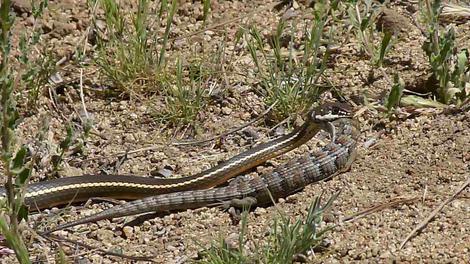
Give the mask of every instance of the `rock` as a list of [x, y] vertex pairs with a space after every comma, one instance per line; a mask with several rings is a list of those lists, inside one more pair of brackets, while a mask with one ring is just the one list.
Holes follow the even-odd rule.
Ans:
[[326, 212], [328, 213], [323, 214], [323, 220], [327, 223], [331, 223], [335, 221], [335, 216], [330, 212]]
[[29, 14], [31, 14], [32, 10], [32, 8], [31, 1], [27, 0], [12, 0], [11, 5], [14, 12], [19, 16], [20, 16], [24, 13]]
[[228, 107], [222, 107], [221, 112], [226, 115], [230, 115], [232, 113], [232, 109]]
[[242, 131], [242, 132], [245, 136], [254, 140], [256, 140], [260, 138], [260, 136], [258, 132], [256, 131], [251, 127], [248, 127], [243, 130]]
[[260, 207], [259, 207], [255, 209], [254, 214], [258, 216], [266, 214], [267, 212], [266, 208]]
[[177, 251], [177, 248], [175, 246], [171, 245], [167, 245], [166, 248], [167, 251], [173, 251], [171, 252]]
[[167, 178], [171, 176], [172, 176], [173, 171], [165, 168], [159, 168], [159, 169], [151, 171], [151, 175], [157, 177]]
[[224, 239], [224, 243], [226, 244], [228, 249], [231, 250], [238, 250], [239, 246], [239, 234], [235, 233], [231, 233]]
[[123, 228], [123, 232], [126, 238], [128, 239], [133, 237], [134, 231], [132, 227], [130, 226], [126, 226], [124, 227]]
[[68, 166], [64, 166], [64, 167], [60, 172], [61, 175], [69, 177], [70, 176], [76, 176], [83, 175], [84, 173], [82, 169]]
[[103, 229], [98, 229], [96, 235], [98, 240], [103, 242], [104, 241], [113, 241], [114, 235], [114, 234], [111, 230]]
[[87, 264], [91, 263], [88, 259], [84, 258], [80, 258], [77, 260], [75, 260], [77, 264]]
[[377, 28], [385, 32], [389, 32], [393, 34], [404, 33], [406, 34], [412, 30], [414, 26], [413, 26], [408, 18], [394, 10], [386, 8], [382, 12], [382, 13], [377, 22]]
[[390, 251], [387, 251], [382, 254], [380, 256], [381, 259], [388, 259], [392, 257], [392, 253], [391, 255]]
[[72, 33], [72, 31], [76, 30], [76, 23], [71, 22], [71, 23], [60, 22], [58, 21], [54, 21], [53, 24], [54, 33], [59, 36], [62, 37], [63, 37], [71, 33]]

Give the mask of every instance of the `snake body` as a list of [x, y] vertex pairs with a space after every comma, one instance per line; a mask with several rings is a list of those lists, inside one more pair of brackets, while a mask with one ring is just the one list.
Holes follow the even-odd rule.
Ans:
[[[318, 108], [309, 113], [304, 124], [287, 135], [257, 146], [247, 151], [235, 156], [220, 164], [210, 169], [191, 176], [179, 178], [153, 178], [128, 175], [86, 175], [61, 178], [30, 184], [25, 193], [25, 204], [32, 210], [48, 208], [53, 206], [69, 204], [73, 202], [85, 201], [92, 197], [103, 197], [132, 200], [139, 199], [153, 195], [177, 192], [190, 190], [207, 189], [221, 184], [249, 169], [261, 164], [267, 160], [280, 155], [298, 147], [308, 141], [323, 128], [321, 124], [315, 120], [316, 115], [320, 115], [322, 111]], [[0, 188], [0, 199], [7, 197], [5, 188]]]
[[278, 167], [271, 173], [249, 179], [240, 176], [231, 181], [228, 186], [202, 190], [195, 190], [157, 195], [115, 206], [99, 213], [60, 225], [47, 232], [51, 232], [81, 224], [107, 219], [150, 212], [162, 212], [197, 208], [207, 206], [217, 206], [222, 204], [233, 205], [242, 201], [244, 205], [255, 206], [268, 204], [277, 199], [299, 191], [309, 184], [329, 178], [342, 171], [348, 169], [355, 157], [358, 133], [358, 128], [356, 123], [350, 119], [339, 119], [334, 124], [336, 135], [335, 140], [316, 152], [311, 153], [307, 156], [296, 159]]
[[[158, 212], [175, 211], [200, 207], [225, 205], [232, 206], [239, 204], [247, 206], [265, 205], [276, 199], [287, 196], [302, 189], [309, 184], [331, 177], [349, 166], [354, 158], [358, 131], [356, 123], [350, 117], [349, 107], [343, 104], [326, 104], [310, 111], [304, 124], [287, 135], [266, 143], [259, 145], [228, 160], [208, 170], [192, 176], [173, 179], [164, 179], [141, 177], [126, 175], [87, 175], [56, 179], [32, 184], [28, 186], [24, 195], [26, 204], [33, 210], [87, 200], [91, 197], [107, 197], [121, 199], [138, 199], [81, 219], [58, 226], [48, 231], [49, 232], [77, 225], [100, 220], [149, 212]], [[239, 174], [272, 158], [296, 148], [309, 140], [322, 129], [330, 132], [333, 141], [320, 150], [309, 154], [308, 156], [293, 160], [279, 167], [271, 173], [252, 178], [239, 176], [223, 187], [216, 187]], [[0, 187], [0, 199], [5, 199], [6, 190]]]

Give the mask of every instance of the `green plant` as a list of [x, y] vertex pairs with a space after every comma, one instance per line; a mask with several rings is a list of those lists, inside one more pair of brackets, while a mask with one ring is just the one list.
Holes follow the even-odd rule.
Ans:
[[165, 102], [166, 107], [156, 116], [161, 120], [174, 126], [192, 124], [196, 119], [196, 117], [204, 105], [209, 95], [210, 91], [205, 88], [205, 81], [209, 73], [205, 72], [205, 69], [201, 60], [194, 60], [184, 67], [180, 57], [176, 64], [176, 71], [174, 75], [167, 74], [167, 79], [164, 83]]
[[[270, 41], [272, 49], [266, 50], [266, 44], [257, 28], [253, 26], [248, 29], [244, 35], [247, 46], [256, 69], [256, 75], [260, 82], [261, 87], [260, 92], [265, 98], [265, 103], [269, 105], [276, 104], [273, 110], [275, 119], [282, 119], [306, 110], [316, 101], [323, 90], [318, 85], [319, 79], [326, 68], [326, 65], [329, 54], [328, 50], [322, 54], [320, 51], [322, 34], [329, 12], [328, 6], [324, 5], [325, 9], [320, 10], [314, 13], [314, 20], [304, 27], [303, 42], [301, 45], [302, 52], [298, 52], [294, 46], [294, 41], [295, 37], [294, 32], [295, 25], [291, 24], [292, 32], [286, 36], [283, 35], [286, 28], [285, 22], [281, 20], [278, 24], [277, 28]], [[287, 48], [282, 47], [282, 42], [287, 38], [289, 42]]]
[[91, 120], [86, 117], [83, 121], [83, 131], [79, 131], [78, 137], [76, 131], [73, 126], [71, 122], [66, 125], [66, 135], [64, 139], [60, 143], [58, 147], [58, 154], [51, 157], [52, 167], [54, 173], [57, 173], [59, 171], [61, 163], [62, 163], [65, 155], [68, 151], [72, 154], [79, 153], [83, 152], [86, 141], [89, 136], [92, 126]]
[[18, 47], [19, 53], [13, 57], [12, 53], [11, 30], [14, 23], [14, 15], [10, 15], [11, 1], [7, 0], [2, 0], [0, 10], [0, 26], [1, 30], [0, 43], [1, 60], [0, 65], [0, 126], [1, 148], [0, 153], [3, 166], [3, 174], [7, 178], [6, 189], [7, 199], [0, 204], [0, 230], [5, 237], [8, 245], [13, 249], [20, 263], [30, 263], [27, 248], [24, 243], [19, 228], [19, 222], [27, 219], [28, 211], [24, 204], [24, 191], [31, 174], [32, 165], [36, 163], [37, 159], [35, 155], [29, 155], [26, 146], [18, 146], [16, 139], [16, 128], [22, 120], [17, 105], [25, 106], [29, 113], [35, 110], [42, 86], [47, 82], [50, 75], [56, 68], [51, 55], [44, 50], [38, 54], [32, 52], [40, 40], [41, 30], [36, 27], [36, 21], [40, 18], [49, 2], [44, 0], [32, 5], [32, 17], [34, 21], [30, 34], [22, 33], [19, 39]]
[[[105, 12], [105, 19], [108, 29], [108, 34], [99, 39], [98, 51], [97, 55], [96, 62], [104, 73], [113, 83], [120, 92], [131, 94], [137, 91], [143, 91], [148, 92], [147, 88], [158, 87], [161, 72], [165, 64], [165, 55], [171, 26], [176, 9], [177, 1], [173, 0], [169, 3], [166, 1], [160, 1], [160, 8], [153, 14], [150, 13], [149, 1], [145, 0], [139, 1], [136, 13], [130, 16], [132, 27], [128, 27], [124, 26], [126, 22], [126, 16], [121, 12], [121, 8], [115, 0], [95, 0], [100, 2], [101, 6]], [[163, 36], [158, 35], [160, 23], [166, 19], [166, 24]]]
[[54, 172], [57, 172], [65, 154], [69, 149], [72, 145], [73, 135], [73, 129], [71, 125], [72, 124], [67, 124], [66, 131], [66, 137], [60, 142], [59, 147], [59, 155], [53, 155], [51, 161], [52, 161], [53, 169]]
[[403, 80], [401, 80], [398, 74], [394, 74], [394, 82], [389, 94], [388, 95], [386, 99], [384, 104], [386, 109], [387, 109], [387, 113], [389, 116], [392, 112], [392, 108], [393, 110], [400, 102], [400, 100], [403, 94], [404, 84]]
[[41, 39], [42, 29], [38, 26], [38, 22], [48, 4], [48, 0], [43, 0], [36, 5], [32, 4], [32, 13], [33, 25], [29, 32], [31, 33], [22, 32], [20, 36], [18, 47], [20, 53], [15, 58], [17, 63], [21, 65], [17, 73], [20, 77], [20, 82], [19, 86], [26, 92], [27, 96], [25, 105], [29, 113], [35, 112], [41, 90], [48, 82], [49, 78], [54, 72], [56, 69], [55, 58], [51, 50], [42, 47], [39, 53], [35, 54], [35, 50]]
[[305, 219], [299, 219], [292, 221], [283, 214], [279, 214], [279, 218], [275, 218], [266, 240], [255, 245], [255, 252], [249, 254], [245, 248], [247, 240], [246, 225], [247, 227], [246, 212], [242, 218], [241, 229], [238, 240], [238, 247], [234, 249], [229, 247], [224, 241], [218, 244], [213, 244], [206, 253], [204, 258], [201, 263], [221, 264], [226, 263], [272, 263], [276, 264], [293, 263], [297, 256], [306, 254], [309, 250], [317, 248], [323, 240], [325, 235], [331, 228], [318, 229], [322, 219], [323, 213], [331, 207], [338, 194], [334, 194], [322, 207], [321, 202], [321, 197], [316, 197], [308, 208], [308, 212]]
[[[244, 246], [246, 240], [248, 220], [248, 212], [249, 208], [243, 208], [240, 224], [240, 230], [237, 241], [236, 240], [237, 244], [231, 246], [236, 246], [236, 248], [232, 248], [223, 237], [219, 238], [218, 244], [213, 243], [209, 249], [204, 251], [204, 258], [198, 263], [213, 264], [236, 264], [251, 263], [252, 258], [248, 256]], [[199, 245], [201, 247], [203, 246]]]
[[11, 43], [11, 28], [14, 22], [14, 17], [10, 15], [11, 2], [8, 0], [2, 0], [0, 8], [0, 25], [1, 29], [0, 40], [0, 50], [1, 54], [0, 71], [0, 126], [1, 148], [0, 153], [3, 164], [4, 174], [7, 178], [6, 188], [7, 192], [7, 206], [0, 209], [0, 229], [10, 247], [14, 250], [17, 258], [20, 263], [30, 263], [27, 249], [23, 241], [18, 225], [21, 220], [27, 217], [27, 211], [23, 203], [23, 197], [21, 189], [27, 181], [30, 175], [31, 169], [26, 163], [26, 148], [22, 147], [16, 150], [15, 134], [15, 130], [20, 118], [16, 105], [14, 94], [17, 84], [10, 59]]
[[375, 35], [375, 24], [380, 14], [380, 7], [373, 4], [372, 0], [358, 1], [356, 0], [346, 1], [346, 8], [349, 20], [355, 35], [359, 43], [360, 50], [368, 56], [375, 65], [382, 66], [385, 55], [390, 49], [392, 45], [392, 38], [393, 34], [391, 31], [383, 30], [381, 44], [377, 46]]
[[440, 29], [438, 18], [441, 11], [441, 1], [435, 0], [431, 3], [431, 0], [424, 0], [420, 2], [422, 13], [428, 32], [427, 40], [423, 45], [423, 49], [427, 55], [432, 69], [433, 75], [438, 82], [438, 87], [436, 93], [437, 99], [444, 104], [448, 104], [454, 102], [459, 104], [465, 100], [470, 95], [470, 91], [467, 87], [470, 83], [470, 58], [468, 49], [457, 50], [455, 43], [455, 32], [452, 26], [448, 27], [444, 30]]
[[209, 0], [201, 0], [203, 5], [203, 16], [204, 26], [206, 23], [207, 19], [209, 12], [209, 10], [211, 5], [211, 1]]

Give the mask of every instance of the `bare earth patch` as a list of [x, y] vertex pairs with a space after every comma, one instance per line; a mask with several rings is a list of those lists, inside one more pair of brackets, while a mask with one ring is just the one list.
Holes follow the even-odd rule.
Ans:
[[[265, 237], [273, 218], [281, 212], [291, 218], [304, 216], [311, 201], [323, 191], [325, 198], [341, 189], [341, 193], [324, 220], [329, 225], [337, 225], [327, 234], [325, 249], [309, 257], [310, 263], [387, 263], [391, 262], [454, 263], [470, 263], [470, 196], [469, 187], [451, 202], [420, 232], [400, 250], [399, 246], [408, 234], [437, 207], [455, 192], [470, 176], [470, 112], [433, 110], [412, 112], [394, 121], [381, 118], [373, 110], [366, 110], [359, 118], [361, 129], [359, 155], [351, 170], [331, 180], [310, 186], [301, 192], [280, 201], [274, 206], [255, 209], [248, 217], [249, 244]], [[67, 176], [98, 172], [135, 174], [143, 176], [156, 176], [161, 169], [170, 170], [174, 176], [194, 174], [247, 149], [255, 143], [267, 141], [276, 134], [269, 122], [256, 122], [245, 130], [202, 145], [176, 146], [170, 143], [190, 138], [208, 138], [255, 119], [267, 108], [255, 87], [259, 84], [252, 77], [249, 53], [233, 43], [238, 26], [253, 23], [267, 36], [275, 30], [276, 22], [288, 11], [264, 8], [278, 2], [270, 1], [213, 1], [208, 27], [240, 16], [236, 21], [193, 36], [186, 35], [202, 28], [201, 5], [182, 2], [176, 22], [171, 48], [187, 55], [192, 46], [201, 52], [227, 38], [227, 58], [231, 71], [217, 87], [227, 90], [222, 99], [218, 98], [204, 110], [197, 131], [193, 133], [181, 129], [176, 132], [156, 122], [152, 110], [152, 100], [109, 98], [97, 92], [94, 86], [104, 77], [96, 74], [96, 66], [85, 67], [85, 100], [88, 113], [92, 116], [95, 130], [87, 141], [84, 154], [67, 157], [61, 176]], [[240, 231], [240, 225], [232, 223], [229, 213], [217, 208], [203, 208], [148, 219], [136, 226], [125, 226], [134, 216], [75, 227], [55, 234], [104, 250], [132, 256], [153, 256], [156, 263], [189, 263], [212, 242]], [[66, 207], [50, 209], [31, 215], [25, 234], [33, 259], [39, 263], [53, 263], [59, 244], [73, 263], [130, 263], [135, 261], [102, 254], [96, 250], [68, 243], [51, 242], [34, 233], [33, 228], [43, 229], [54, 223], [70, 221], [113, 206], [108, 200]], [[360, 104], [366, 98], [381, 100], [390, 87], [382, 72], [374, 68], [358, 51], [355, 39], [349, 39], [333, 57], [325, 74], [341, 93]], [[20, 136], [26, 143], [36, 133], [43, 115], [50, 115], [51, 132], [47, 136], [50, 144], [57, 145], [64, 134], [64, 122], [79, 117], [81, 104], [77, 86], [78, 68], [71, 64], [61, 69], [60, 74], [73, 83], [60, 85], [60, 101], [53, 107], [47, 95], [42, 97], [40, 113], [27, 118], [21, 125]], [[51, 43], [57, 43], [57, 55], [67, 55], [85, 31], [89, 21], [85, 1], [50, 1], [55, 10], [45, 17], [51, 29], [47, 36]], [[409, 30], [387, 57], [389, 70], [400, 72], [409, 89], [425, 76], [430, 67], [421, 48], [424, 37], [410, 21], [399, 26]], [[316, 146], [314, 141], [258, 168], [252, 173], [260, 173], [281, 162], [302, 154]], [[311, 11], [302, 0], [300, 5], [292, 8], [298, 20], [307, 19]], [[468, 22], [458, 27], [459, 44], [469, 43], [470, 30]], [[28, 12], [17, 8], [18, 31], [28, 27]], [[411, 15], [398, 0], [392, 7], [397, 13]], [[45, 180], [47, 171], [38, 170], [33, 180]], [[148, 150], [135, 152], [122, 160], [124, 152], [150, 147]], [[1, 263], [16, 263], [12, 255], [2, 259]], [[375, 207], [381, 208], [362, 217], [360, 213]], [[256, 15], [245, 16], [257, 9]]]

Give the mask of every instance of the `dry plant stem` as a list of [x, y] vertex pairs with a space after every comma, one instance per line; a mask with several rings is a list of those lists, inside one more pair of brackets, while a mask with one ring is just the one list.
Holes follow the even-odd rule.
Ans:
[[442, 8], [441, 15], [440, 13], [439, 20], [443, 22], [447, 22], [447, 20], [464, 20], [462, 21], [470, 20], [470, 6], [466, 6], [449, 3], [445, 3]]
[[88, 245], [82, 242], [77, 241], [63, 237], [58, 236], [50, 234], [46, 235], [42, 234], [38, 234], [40, 235], [46, 239], [52, 242], [64, 242], [73, 244], [77, 246], [85, 248], [88, 250], [93, 250], [105, 254], [103, 255], [113, 256], [121, 258], [128, 259], [135, 261], [145, 261], [154, 262], [150, 259], [157, 257], [155, 256], [141, 256], [137, 257], [111, 251], [107, 251], [103, 249], [93, 246]]
[[55, 102], [54, 93], [53, 95], [52, 89], [54, 88], [48, 87], [48, 93], [50, 101], [52, 105], [52, 108], [58, 113], [60, 113], [60, 111], [59, 111], [56, 103]]
[[[257, 117], [254, 119], [244, 124], [243, 125], [232, 129], [219, 135], [214, 136], [210, 138], [196, 141], [181, 142], [177, 142], [171, 143], [171, 145], [176, 146], [197, 145], [209, 142], [219, 138], [223, 137], [241, 130], [253, 124], [258, 121], [262, 118], [273, 109], [273, 108], [277, 103], [278, 102], [274, 102], [272, 105]], [[157, 146], [148, 146], [150, 147], [146, 147], [133, 150], [125, 152], [118, 153], [115, 155], [128, 155], [138, 153], [140, 152], [153, 150], [157, 148]]]
[[402, 204], [407, 204], [419, 200], [419, 198], [418, 197], [406, 198], [401, 197], [397, 197], [389, 201], [367, 208], [357, 213], [350, 216], [345, 217], [341, 222], [351, 222], [357, 220], [373, 213]]
[[392, 80], [386, 72], [384, 68], [380, 66], [380, 67], [377, 68], [381, 71], [389, 85], [393, 85], [393, 81]]
[[[56, 62], [56, 66], [58, 67], [62, 67], [66, 66], [64, 64], [70, 61], [77, 52], [79, 48], [79, 45], [83, 44], [83, 48], [82, 53], [86, 54], [87, 50], [87, 46], [88, 38], [92, 25], [93, 24], [89, 24], [79, 40], [70, 53], [63, 56], [60, 60]], [[95, 1], [95, 3], [92, 9], [91, 14], [91, 18], [94, 18], [96, 14], [97, 7], [99, 3], [99, 1]]]
[[274, 131], [279, 127], [285, 124], [291, 120], [291, 117], [288, 117], [286, 118], [278, 123], [279, 124], [274, 125], [273, 127], [269, 129], [267, 134], [271, 134]]
[[[80, 86], [79, 84], [80, 90], [80, 97], [83, 110], [86, 118], [88, 119], [89, 117], [89, 115], [87, 111], [84, 98], [83, 87], [83, 69], [80, 69]], [[82, 121], [83, 123], [83, 120]]]
[[223, 137], [241, 130], [253, 124], [261, 119], [273, 109], [277, 103], [277, 101], [275, 101], [272, 105], [257, 117], [254, 119], [244, 124], [243, 125], [232, 129], [219, 135], [217, 135], [207, 139], [197, 141], [183, 142], [177, 142], [171, 144], [173, 145], [179, 146], [184, 145], [197, 145], [209, 142], [219, 138]]
[[400, 245], [399, 249], [401, 250], [408, 241], [419, 231], [420, 231], [426, 227], [427, 225], [444, 207], [446, 205], [454, 199], [458, 195], [467, 187], [470, 185], [470, 177], [468, 177], [466, 181], [462, 184], [454, 194], [447, 199], [438, 207], [424, 220], [414, 229], [413, 229], [410, 233], [403, 241]]
[[[69, 84], [74, 83], [78, 80], [79, 81], [80, 89], [80, 95], [82, 98], [83, 88], [83, 76], [89, 76], [97, 72], [97, 70], [93, 70], [93, 71], [83, 74], [81, 70], [80, 75], [78, 78], [74, 78], [70, 80], [61, 83], [53, 87], [49, 87], [48, 89], [48, 93], [50, 101], [50, 102], [52, 106], [51, 108], [49, 104], [49, 108], [59, 114], [60, 116], [63, 120], [67, 120], [67, 118], [59, 109], [56, 102], [55, 97], [55, 92], [52, 92], [59, 86], [61, 86]], [[96, 132], [90, 132], [93, 133], [101, 138], [105, 140], [109, 140], [105, 136], [100, 133], [93, 128]], [[88, 112], [87, 114], [86, 108], [83, 108], [85, 112], [87, 117], [88, 117]], [[70, 101], [74, 101], [70, 98], [69, 96]], [[83, 106], [83, 101], [82, 104]]]
[[[368, 55], [372, 57], [373, 55], [373, 53], [370, 48], [369, 42], [362, 30], [359, 30], [359, 31], [361, 38], [364, 42], [364, 47], [367, 54]], [[356, 13], [358, 20], [358, 21], [362, 21], [358, 4], [356, 4], [355, 7]]]
[[469, 98], [465, 100], [462, 104], [460, 108], [464, 111], [469, 110], [470, 108], [470, 96]]

